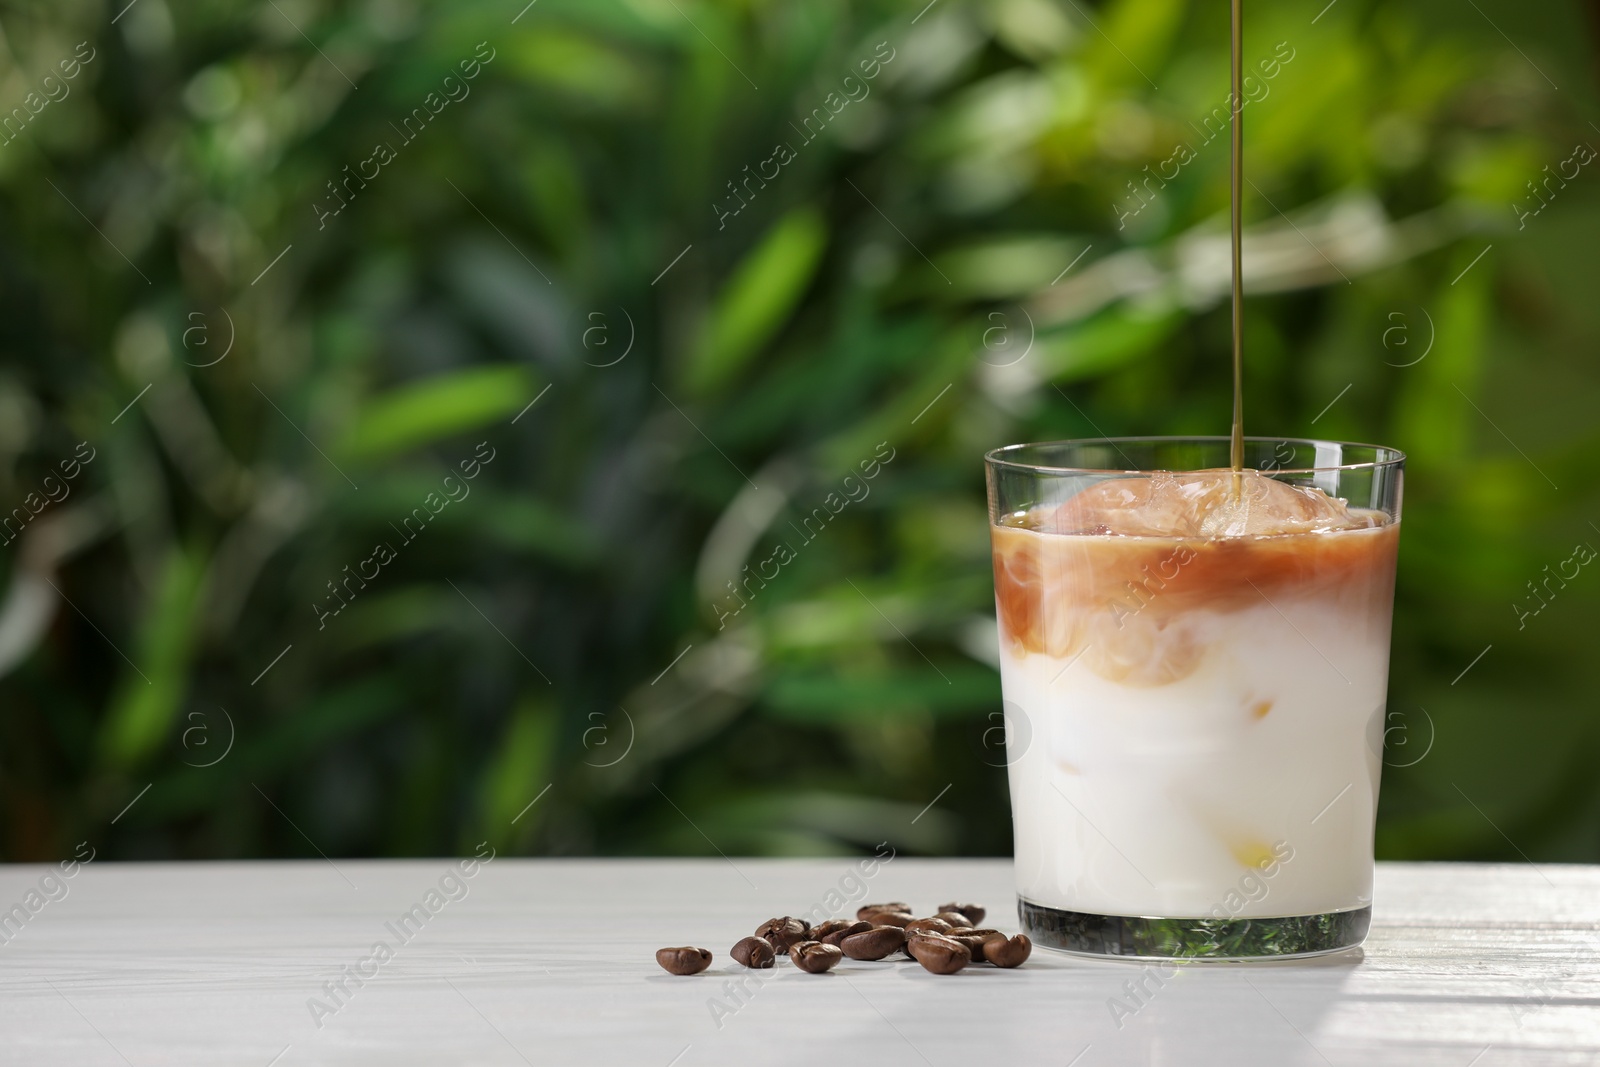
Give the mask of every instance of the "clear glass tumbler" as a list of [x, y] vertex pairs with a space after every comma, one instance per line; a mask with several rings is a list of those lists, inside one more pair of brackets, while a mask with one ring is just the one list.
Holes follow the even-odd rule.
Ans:
[[1312, 440], [1246, 439], [1245, 476], [1231, 474], [1227, 437], [1086, 440], [1009, 446], [986, 456], [1020, 921], [1039, 945], [1095, 956], [1228, 959], [1314, 955], [1360, 945], [1370, 923], [1374, 820], [1379, 782], [1404, 455], [1390, 448]]

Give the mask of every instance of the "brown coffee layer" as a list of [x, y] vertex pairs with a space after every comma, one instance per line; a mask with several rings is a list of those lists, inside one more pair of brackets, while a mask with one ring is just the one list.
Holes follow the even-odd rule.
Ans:
[[1269, 604], [1281, 609], [1288, 604], [1314, 599], [1350, 616], [1350, 625], [1386, 632], [1392, 601], [1399, 524], [1258, 537], [1195, 538], [1045, 533], [1006, 524], [992, 527], [997, 606], [1003, 641], [1014, 656], [1034, 652], [1067, 659], [1087, 650], [1090, 667], [1107, 679], [1144, 686], [1168, 684], [1190, 674], [1206, 651], [1194, 624], [1196, 612], [1229, 613]]

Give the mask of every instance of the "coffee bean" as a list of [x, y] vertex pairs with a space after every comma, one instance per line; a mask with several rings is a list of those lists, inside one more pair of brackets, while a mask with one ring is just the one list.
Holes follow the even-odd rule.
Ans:
[[1017, 967], [1031, 955], [1032, 943], [1026, 935], [1018, 934], [1007, 940], [987, 942], [984, 947], [985, 958], [996, 966], [1004, 968]]
[[893, 925], [879, 925], [866, 931], [849, 935], [839, 943], [845, 955], [855, 960], [881, 960], [905, 945], [907, 938], [903, 929]]
[[936, 974], [954, 974], [968, 965], [973, 959], [968, 947], [949, 937], [933, 934], [921, 934], [909, 938], [906, 949], [926, 970]]
[[826, 920], [811, 927], [805, 939], [823, 941], [830, 935], [837, 931], [849, 928], [857, 921], [843, 918]]
[[772, 968], [775, 964], [775, 952], [770, 943], [761, 937], [750, 936], [742, 939], [732, 947], [730, 954], [735, 961], [747, 968], [761, 969]]
[[807, 940], [796, 943], [789, 951], [790, 957], [799, 969], [811, 973], [822, 973], [833, 968], [843, 957], [843, 952], [838, 946], [825, 944], [817, 941]]
[[903, 902], [886, 902], [888, 903], [868, 904], [858, 907], [857, 920], [866, 920], [869, 913], [878, 912], [897, 912], [909, 915], [913, 914], [909, 905]]
[[952, 936], [956, 934], [968, 937], [976, 937], [986, 942], [991, 941], [1006, 941], [1008, 936], [997, 930], [989, 928], [965, 929], [952, 932]]
[[947, 936], [952, 940], [965, 946], [969, 951], [972, 962], [977, 963], [986, 961], [985, 948], [986, 942], [984, 938], [970, 935], [960, 929]]
[[930, 917], [911, 920], [904, 927], [908, 935], [920, 933], [949, 934], [953, 929], [951, 924], [942, 919], [935, 917]]
[[786, 916], [770, 919], [755, 930], [755, 935], [767, 941], [777, 953], [787, 952], [795, 944], [808, 938], [810, 928], [809, 923], [804, 920]]
[[963, 915], [975, 926], [983, 920], [987, 913], [984, 907], [976, 904], [957, 902], [942, 904], [935, 913], [950, 912], [957, 912]]
[[867, 912], [860, 916], [861, 920], [871, 923], [875, 926], [890, 925], [902, 928], [915, 918], [911, 912], [885, 911]]
[[659, 965], [670, 973], [676, 975], [693, 975], [705, 970], [710, 964], [713, 954], [707, 949], [686, 946], [663, 948], [656, 951], [655, 958]]
[[826, 944], [840, 946], [846, 937], [871, 930], [875, 924], [863, 921], [856, 921], [841, 929], [835, 930], [820, 938], [812, 938], [822, 941]]
[[934, 917], [947, 922], [952, 928], [959, 929], [965, 928], [969, 929], [974, 928], [974, 923], [959, 911], [942, 911]]

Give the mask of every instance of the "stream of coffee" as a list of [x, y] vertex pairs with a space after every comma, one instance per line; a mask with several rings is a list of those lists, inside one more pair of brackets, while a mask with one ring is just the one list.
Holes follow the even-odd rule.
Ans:
[[1242, 358], [1243, 342], [1242, 227], [1242, 200], [1241, 196], [1243, 155], [1242, 120], [1242, 0], [1231, 0], [1231, 87], [1232, 91], [1230, 193], [1231, 234], [1233, 407], [1231, 449], [1231, 468], [1236, 473], [1243, 469]]

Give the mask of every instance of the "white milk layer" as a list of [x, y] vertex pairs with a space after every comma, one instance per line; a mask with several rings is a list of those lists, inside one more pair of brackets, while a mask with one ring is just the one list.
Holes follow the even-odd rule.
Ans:
[[1241, 610], [1185, 612], [1182, 617], [1207, 649], [1196, 670], [1170, 685], [1138, 686], [1109, 681], [1091, 671], [1092, 654], [1078, 661], [1022, 651], [1003, 636], [1001, 674], [1010, 725], [1009, 769], [1019, 893], [1033, 903], [1085, 913], [1174, 918], [1296, 916], [1357, 909], [1371, 903], [1374, 813], [1378, 791], [1389, 638], [1327, 600], [1284, 596]]

